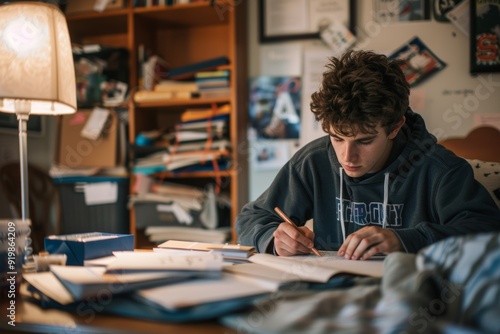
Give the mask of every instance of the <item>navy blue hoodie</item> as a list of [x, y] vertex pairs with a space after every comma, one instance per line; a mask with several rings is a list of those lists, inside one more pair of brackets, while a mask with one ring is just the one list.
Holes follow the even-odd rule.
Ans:
[[312, 218], [316, 248], [326, 250], [338, 250], [347, 235], [366, 226], [372, 225], [392, 229], [400, 239], [405, 250], [413, 253], [430, 244], [449, 236], [496, 230], [500, 230], [500, 211], [486, 189], [474, 179], [473, 172], [468, 162], [436, 143], [436, 138], [429, 133], [421, 116], [409, 110], [406, 114], [406, 122], [394, 140], [394, 144], [386, 166], [378, 172], [359, 178], [351, 178], [342, 171], [328, 136], [324, 136], [305, 145], [283, 166], [270, 186], [258, 199], [245, 205], [235, 221], [239, 243], [255, 246], [258, 252], [273, 252], [273, 232], [283, 220], [273, 211], [277, 205], [300, 227]]

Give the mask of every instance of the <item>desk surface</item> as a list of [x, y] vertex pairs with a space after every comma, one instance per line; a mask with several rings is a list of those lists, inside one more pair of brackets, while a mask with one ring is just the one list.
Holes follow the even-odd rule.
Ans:
[[55, 309], [43, 309], [37, 303], [24, 298], [17, 297], [15, 315], [16, 316], [15, 327], [8, 324], [9, 319], [6, 316], [7, 304], [3, 299], [0, 303], [1, 310], [0, 327], [0, 333], [100, 333], [130, 333], [168, 333], [197, 334], [201, 333], [214, 334], [233, 334], [237, 333], [236, 331], [221, 325], [215, 321], [209, 321], [190, 323], [173, 323], [144, 320], [133, 318], [129, 318], [107, 314], [101, 314], [97, 312], [92, 316], [88, 314], [82, 315], [77, 315], [76, 313], [63, 311]]

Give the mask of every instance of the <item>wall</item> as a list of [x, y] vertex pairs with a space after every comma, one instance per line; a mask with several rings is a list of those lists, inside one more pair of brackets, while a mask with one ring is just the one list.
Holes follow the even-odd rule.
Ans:
[[[467, 134], [474, 125], [474, 117], [480, 114], [500, 114], [500, 74], [484, 74], [472, 77], [469, 73], [469, 39], [450, 23], [443, 23], [432, 20], [406, 23], [398, 23], [383, 26], [372, 19], [373, 1], [356, 1], [356, 33], [358, 41], [354, 49], [369, 49], [388, 54], [394, 51], [414, 36], [419, 36], [426, 45], [441, 59], [447, 64], [446, 68], [412, 90], [412, 108], [423, 116], [429, 130], [440, 139]], [[249, 23], [248, 27], [250, 56], [249, 71], [250, 76], [267, 75], [260, 72], [260, 47], [258, 39], [258, 10], [257, 1], [248, 1]], [[278, 170], [257, 171], [250, 169], [250, 200], [255, 199], [268, 187]], [[309, 96], [302, 96], [303, 100], [302, 118], [311, 116], [308, 107]], [[304, 50], [313, 46], [318, 42], [300, 41]], [[292, 152], [297, 149], [295, 141], [289, 143]], [[322, 132], [318, 131], [307, 138], [322, 136]]]

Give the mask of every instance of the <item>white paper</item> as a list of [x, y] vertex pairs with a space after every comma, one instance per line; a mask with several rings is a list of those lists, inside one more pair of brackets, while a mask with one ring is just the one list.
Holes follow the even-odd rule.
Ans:
[[224, 273], [221, 279], [199, 279], [168, 286], [163, 286], [150, 289], [144, 289], [137, 292], [138, 296], [170, 310], [175, 309], [194, 306], [207, 303], [268, 293], [273, 292], [273, 288], [265, 284], [259, 284], [259, 280], [254, 280], [236, 275]]
[[221, 254], [209, 252], [201, 253], [192, 253], [188, 255], [173, 255], [160, 252], [120, 252], [115, 254], [118, 258], [107, 266], [107, 271], [110, 272], [123, 270], [124, 271], [137, 271], [141, 270], [148, 271], [161, 270], [159, 271], [172, 270], [207, 271], [222, 271], [223, 258]]
[[274, 0], [270, 1], [265, 1], [265, 36], [272, 36], [300, 34], [308, 32], [309, 22], [309, 18], [307, 4], [307, 0]]
[[301, 127], [301, 132], [300, 143], [302, 146], [314, 139], [325, 135], [319, 123], [315, 119], [313, 114], [310, 109], [311, 95], [320, 88], [322, 76], [326, 69], [326, 65], [329, 61], [328, 58], [332, 56], [332, 52], [328, 47], [321, 48], [316, 48], [306, 49], [304, 53], [304, 60], [303, 87], [302, 109], [303, 111], [301, 117], [302, 122]]
[[310, 25], [309, 30], [312, 32], [316, 32], [321, 31], [332, 23], [337, 22], [347, 25], [349, 24], [348, 20], [350, 16], [349, 0], [309, 0], [309, 11]]
[[447, 11], [446, 16], [465, 36], [469, 36], [470, 26], [470, 19], [469, 0], [464, 0], [458, 4], [458, 5], [448, 12]]
[[97, 140], [101, 135], [104, 129], [108, 119], [110, 115], [109, 110], [101, 108], [96, 107], [92, 111], [85, 125], [81, 131], [81, 136], [93, 140]]
[[260, 73], [267, 76], [301, 76], [302, 72], [302, 45], [297, 43], [291, 43], [279, 45], [275, 44], [263, 45], [260, 48]]
[[118, 196], [118, 188], [116, 182], [99, 182], [97, 183], [88, 183], [83, 186], [85, 203], [87, 205], [94, 205], [103, 204], [116, 203]]

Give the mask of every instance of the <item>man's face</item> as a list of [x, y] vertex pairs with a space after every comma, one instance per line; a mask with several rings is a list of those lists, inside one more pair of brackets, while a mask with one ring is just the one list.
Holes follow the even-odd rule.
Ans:
[[399, 126], [388, 135], [379, 123], [375, 129], [376, 134], [370, 134], [358, 132], [354, 137], [347, 137], [337, 133], [332, 129], [330, 139], [336, 154], [338, 160], [348, 176], [356, 178], [364, 175], [367, 173], [373, 173], [378, 171], [383, 168], [389, 156], [392, 146], [392, 141], [401, 127]]

